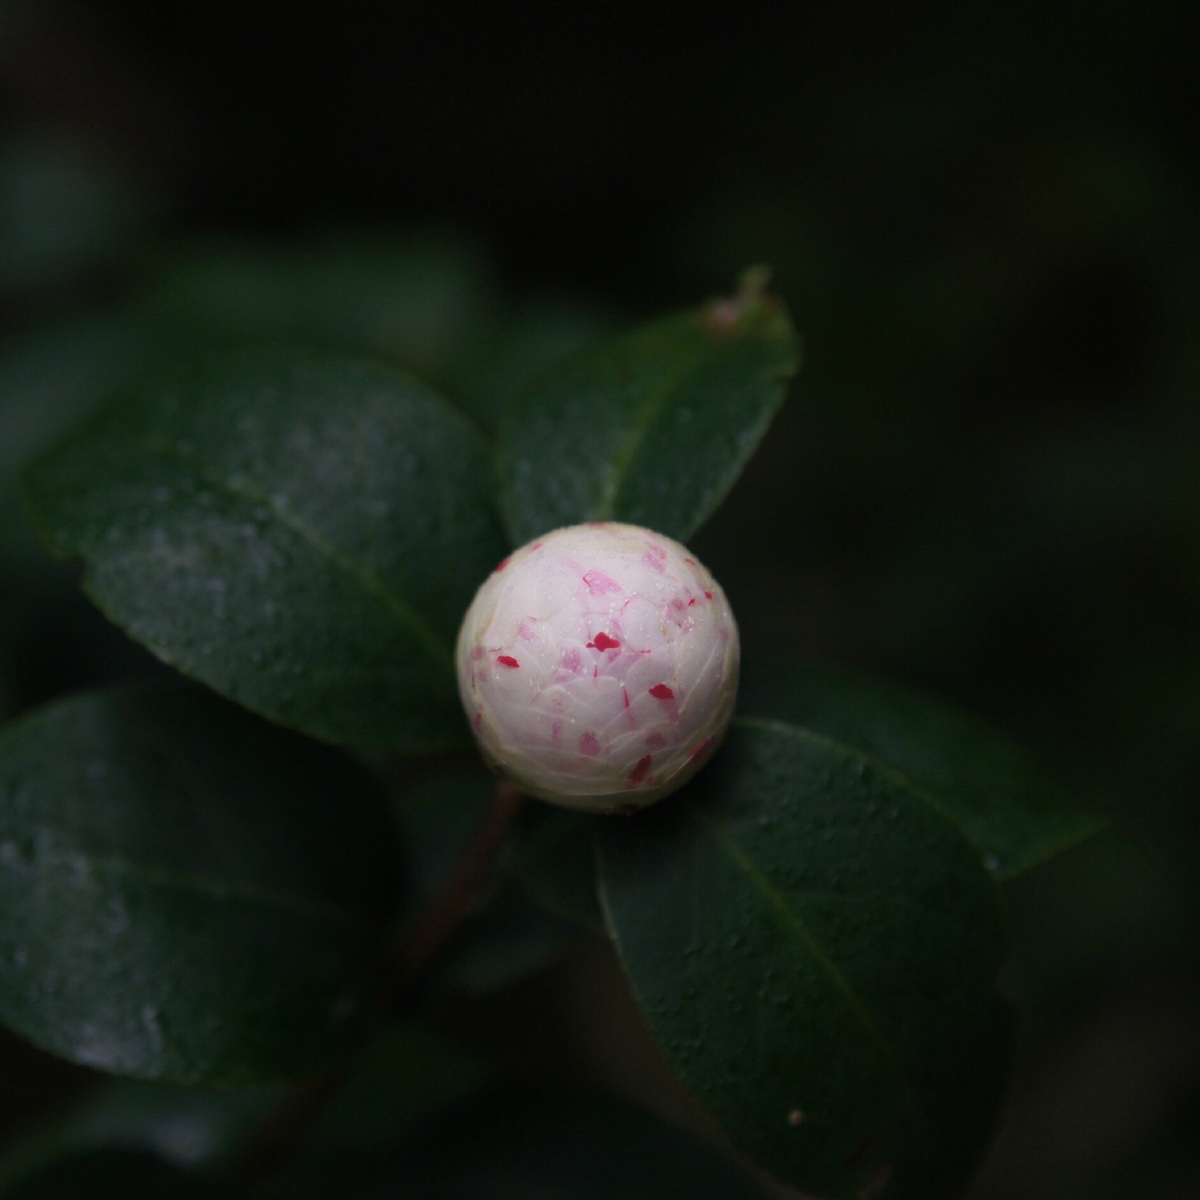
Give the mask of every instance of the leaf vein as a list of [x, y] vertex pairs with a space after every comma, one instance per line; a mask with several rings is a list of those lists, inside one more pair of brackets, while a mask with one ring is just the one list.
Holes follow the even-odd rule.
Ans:
[[39, 857], [39, 870], [60, 868], [77, 878], [82, 871], [132, 880], [164, 890], [190, 893], [220, 902], [231, 901], [248, 903], [318, 920], [347, 929], [364, 930], [368, 922], [334, 902], [275, 891], [251, 882], [220, 879], [188, 871], [177, 871], [151, 867], [114, 855], [92, 857], [71, 851], [43, 852]]
[[693, 808], [688, 813], [705, 831], [713, 841], [735, 864], [766, 899], [783, 923], [795, 933], [813, 960], [826, 975], [875, 1046], [901, 1090], [907, 1088], [904, 1073], [879, 1029], [873, 1016], [856, 993], [841, 970], [825, 952], [786, 898], [728, 833], [702, 813]]
[[672, 396], [697, 370], [697, 364], [687, 364], [677, 371], [658, 388], [647, 392], [634, 414], [633, 420], [611, 458], [597, 502], [595, 520], [611, 520], [615, 517], [617, 497], [632, 462], [654, 423]]
[[408, 627], [424, 651], [443, 668], [452, 668], [452, 656], [448, 648], [412, 606], [386, 584], [373, 569], [359, 561], [259, 485], [242, 476], [232, 477], [206, 463], [196, 455], [183, 453], [169, 442], [156, 440], [151, 448], [190, 467], [207, 482], [233, 496], [266, 506], [281, 523], [309, 545], [322, 557], [357, 581], [362, 588]]

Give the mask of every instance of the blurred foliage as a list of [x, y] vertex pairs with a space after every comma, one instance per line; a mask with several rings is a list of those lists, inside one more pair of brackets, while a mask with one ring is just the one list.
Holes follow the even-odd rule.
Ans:
[[[1200, 531], [1197, 301], [1200, 277], [1195, 9], [1169, 0], [1075, 6], [766, 7], [674, 13], [625, 4], [594, 12], [428, 10], [399, 17], [381, 5], [280, 25], [268, 5], [12, 2], [1, 8], [0, 308], [11, 334], [0, 348], [0, 709], [10, 713], [88, 681], [145, 673], [151, 668], [68, 591], [70, 581], [21, 536], [10, 486], [14, 468], [81, 408], [161, 363], [248, 336], [371, 350], [422, 370], [451, 393], [478, 397], [480, 424], [533, 367], [615, 322], [723, 286], [745, 262], [769, 262], [805, 340], [806, 374], [741, 484], [695, 545], [739, 612], [748, 657], [835, 660], [934, 689], [1000, 724], [1126, 830], [1040, 868], [1011, 891], [1021, 955], [1006, 977], [1033, 1013], [1017, 1097], [1054, 1096], [1058, 1102], [1013, 1112], [977, 1192], [989, 1198], [1018, 1178], [1022, 1195], [1138, 1196], [1196, 1179], [1196, 1149], [1178, 1131], [1194, 1125], [1200, 1046], [1194, 1015], [1178, 1021], [1123, 1110], [1127, 1139], [1101, 1135], [1118, 1123], [1105, 1103], [1105, 1046], [1137, 1047], [1149, 1016], [1196, 1006], [1200, 857]], [[398, 243], [447, 266], [406, 298], [388, 262]], [[37, 1071], [14, 1049], [8, 1059], [34, 1095]], [[1029, 1150], [1038, 1118], [1053, 1149]], [[1074, 1027], [1071, 1063], [1053, 1048]]]

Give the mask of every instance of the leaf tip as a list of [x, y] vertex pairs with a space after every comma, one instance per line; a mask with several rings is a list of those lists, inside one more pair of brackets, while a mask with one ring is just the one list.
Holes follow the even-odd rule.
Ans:
[[769, 321], [781, 311], [780, 300], [767, 292], [772, 272], [769, 266], [758, 264], [746, 268], [739, 275], [734, 293], [729, 296], [715, 298], [703, 307], [700, 314], [700, 324], [706, 332], [719, 337], [736, 336]]

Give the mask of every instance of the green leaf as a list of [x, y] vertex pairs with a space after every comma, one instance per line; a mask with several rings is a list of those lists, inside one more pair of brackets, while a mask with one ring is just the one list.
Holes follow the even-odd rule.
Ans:
[[212, 1166], [229, 1162], [245, 1142], [247, 1134], [259, 1126], [285, 1100], [285, 1087], [267, 1086], [245, 1089], [206, 1089], [103, 1076], [72, 1108], [27, 1130], [0, 1155], [0, 1196], [7, 1184], [66, 1154], [112, 1146], [146, 1151], [178, 1166]]
[[405, 1125], [478, 1089], [484, 1080], [481, 1066], [464, 1048], [425, 1024], [411, 1020], [391, 1025], [354, 1064], [349, 1076], [312, 1128], [310, 1142], [321, 1151], [364, 1149], [393, 1142]]
[[645, 1014], [678, 1072], [742, 1150], [785, 1181], [821, 1195], [850, 1196], [889, 1177], [893, 1194], [933, 1198], [955, 1194], [987, 1140], [1009, 1062], [1010, 1015], [993, 990], [1006, 945], [996, 888], [970, 845], [927, 799], [894, 773], [824, 737], [779, 723], [743, 719], [715, 760], [682, 795], [632, 819], [606, 822], [600, 834], [600, 889], [609, 927]]
[[258, 1083], [311, 1071], [353, 1049], [373, 1015], [376, 968], [392, 903], [396, 865], [394, 828], [372, 781], [344, 755], [263, 723], [205, 693], [171, 684], [73, 698], [37, 712], [0, 732], [0, 977], [0, 1019], [37, 1045], [72, 1061], [117, 1074], [179, 1082]]
[[1003, 880], [1012, 878], [1102, 829], [1106, 822], [1085, 809], [1048, 776], [1031, 757], [992, 728], [916, 690], [850, 673], [824, 669], [747, 671], [738, 705], [744, 713], [780, 719], [822, 733], [865, 752], [931, 793], [977, 847], [988, 870]]
[[740, 294], [596, 343], [554, 365], [515, 395], [500, 427], [497, 450], [501, 508], [511, 537], [518, 545], [552, 528], [588, 521], [617, 520], [643, 525], [685, 542], [718, 506], [743, 469], [784, 398], [787, 382], [798, 367], [799, 349], [789, 319], [777, 300], [761, 294], [761, 280], [754, 276]]
[[407, 1191], [369, 1193], [445, 1198], [470, 1196], [474, 1200], [507, 1200], [512, 1197], [537, 1197], [541, 1200], [662, 1200], [668, 1196], [697, 1200], [753, 1200], [761, 1193], [718, 1152], [662, 1119], [618, 1099], [573, 1088], [542, 1086], [508, 1087], [484, 1095], [472, 1105], [455, 1110], [423, 1132], [397, 1174], [410, 1185]]
[[[105, 624], [80, 598], [75, 572], [51, 560], [18, 507], [17, 480], [21, 467], [89, 408], [135, 377], [145, 366], [147, 342], [125, 319], [89, 317], [39, 328], [0, 344], [0, 715], [27, 701], [30, 693], [53, 694], [63, 672], [56, 670], [56, 660], [66, 665], [70, 674], [87, 666], [95, 648], [84, 632]], [[112, 630], [111, 641], [126, 641]]]
[[20, 470], [34, 453], [41, 450], [92, 406], [135, 378], [148, 350], [146, 339], [126, 319], [120, 318], [83, 318], [34, 330], [0, 345], [0, 561], [25, 551], [25, 524], [17, 508], [17, 480]]
[[166, 662], [269, 718], [335, 743], [421, 753], [455, 744], [466, 737], [452, 667], [452, 639], [475, 589], [505, 550], [487, 500], [487, 452], [481, 437], [441, 399], [413, 378], [365, 360], [269, 350], [226, 357], [112, 403], [32, 466], [25, 479], [27, 499], [43, 535], [57, 555], [84, 557], [86, 591], [109, 617]]
[[7, 1200], [77, 1200], [81, 1197], [119, 1197], [123, 1200], [225, 1200], [242, 1195], [242, 1190], [226, 1180], [173, 1166], [140, 1151], [114, 1148], [79, 1152], [45, 1165], [40, 1170], [0, 1193]]
[[491, 1089], [426, 1121], [388, 1153], [353, 1157], [311, 1154], [287, 1168], [271, 1194], [283, 1200], [379, 1200], [383, 1197], [419, 1197], [423, 1200], [670, 1200], [757, 1200], [763, 1193], [720, 1152], [659, 1117], [614, 1097], [565, 1086], [510, 1086]]

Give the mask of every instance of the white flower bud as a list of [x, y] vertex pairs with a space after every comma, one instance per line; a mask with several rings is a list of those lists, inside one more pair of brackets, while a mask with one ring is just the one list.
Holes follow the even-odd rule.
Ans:
[[486, 760], [524, 792], [573, 808], [604, 812], [636, 809], [661, 798], [688, 781], [717, 747], [732, 716], [736, 694], [739, 653], [737, 629], [725, 595], [706, 569], [679, 543], [644, 528], [618, 523], [598, 523], [559, 529], [529, 543], [500, 564], [480, 588], [464, 619], [457, 645], [459, 686], [464, 708]]

